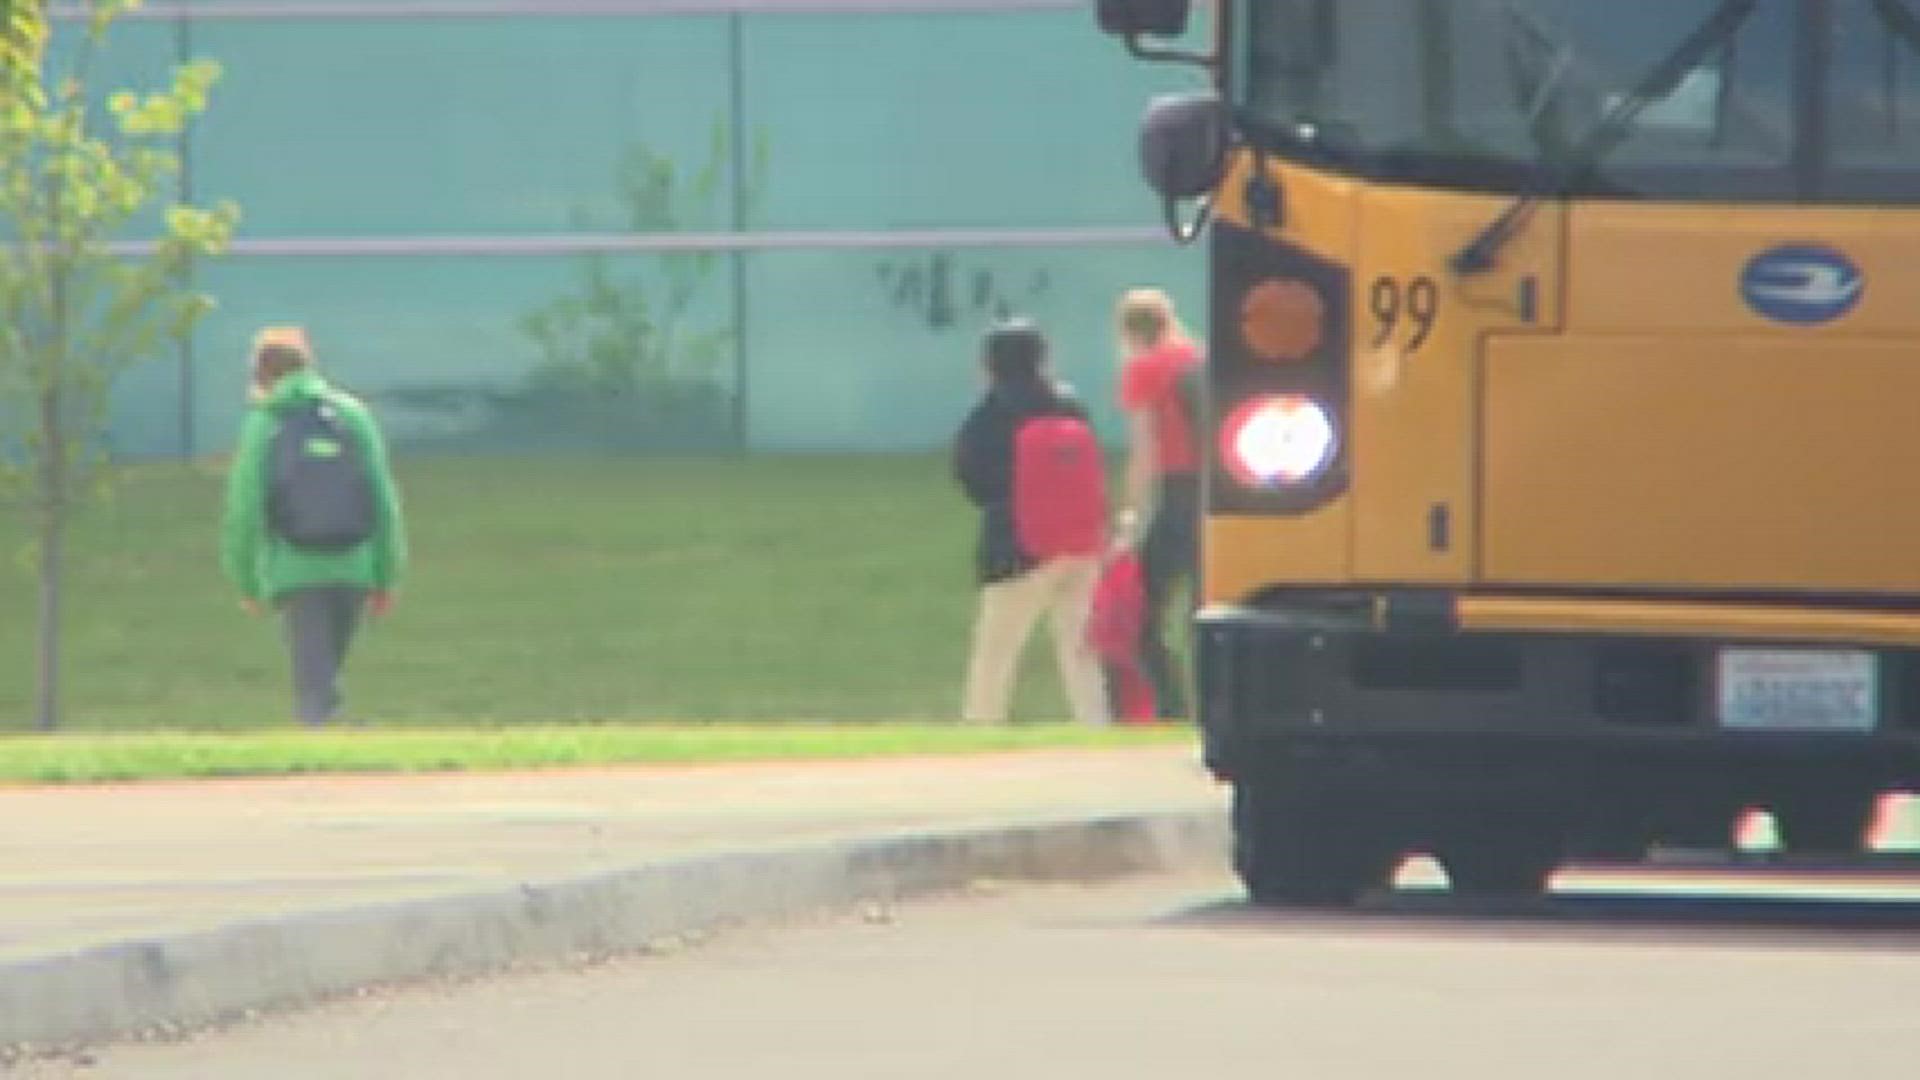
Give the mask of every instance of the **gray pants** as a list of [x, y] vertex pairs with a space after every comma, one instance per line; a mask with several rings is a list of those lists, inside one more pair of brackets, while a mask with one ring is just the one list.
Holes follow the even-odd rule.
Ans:
[[1146, 618], [1142, 626], [1140, 653], [1146, 673], [1154, 686], [1158, 716], [1170, 719], [1188, 718], [1187, 678], [1165, 641], [1163, 629], [1175, 587], [1182, 582], [1194, 584], [1199, 552], [1200, 490], [1197, 478], [1190, 475], [1170, 475], [1162, 477], [1158, 506], [1141, 550]]
[[322, 586], [289, 591], [279, 599], [291, 659], [297, 718], [309, 726], [323, 725], [337, 716], [342, 701], [337, 679], [345, 660], [369, 590], [352, 586]]

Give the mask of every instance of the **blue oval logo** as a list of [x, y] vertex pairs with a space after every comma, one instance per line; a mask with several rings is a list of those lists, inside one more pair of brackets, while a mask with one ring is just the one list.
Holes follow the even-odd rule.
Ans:
[[1857, 306], [1865, 292], [1865, 276], [1846, 255], [1825, 247], [1796, 245], [1778, 247], [1754, 257], [1747, 265], [1741, 278], [1741, 292], [1748, 306], [1763, 317], [1777, 322], [1805, 326], [1824, 324], [1845, 316]]

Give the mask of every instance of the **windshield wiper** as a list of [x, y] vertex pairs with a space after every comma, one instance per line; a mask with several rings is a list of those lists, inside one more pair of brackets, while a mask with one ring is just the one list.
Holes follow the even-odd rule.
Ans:
[[1570, 46], [1556, 42], [1534, 12], [1524, 10], [1510, 0], [1501, 6], [1501, 12], [1508, 24], [1508, 52], [1517, 104], [1523, 105], [1525, 121], [1541, 158], [1561, 160], [1572, 150], [1561, 127], [1558, 103], [1563, 85], [1575, 69], [1575, 55]]
[[1760, 0], [1724, 0], [1720, 7], [1609, 110], [1592, 130], [1561, 162], [1549, 181], [1520, 196], [1448, 260], [1452, 271], [1464, 275], [1483, 273], [1496, 267], [1498, 254], [1518, 232], [1545, 197], [1569, 190], [1582, 182], [1595, 167], [1630, 137], [1643, 110], [1668, 95], [1714, 50], [1723, 46], [1744, 24], [1757, 7]]

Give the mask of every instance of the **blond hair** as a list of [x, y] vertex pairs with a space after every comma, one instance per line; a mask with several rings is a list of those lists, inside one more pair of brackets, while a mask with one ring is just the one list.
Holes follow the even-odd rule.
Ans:
[[1138, 344], [1148, 349], [1170, 343], [1185, 343], [1192, 339], [1178, 317], [1174, 302], [1167, 292], [1158, 288], [1134, 288], [1123, 294], [1116, 308], [1116, 328], [1123, 344]]
[[313, 366], [312, 348], [305, 329], [298, 326], [276, 326], [262, 329], [254, 338], [251, 359], [250, 397], [257, 401], [265, 399], [279, 381], [288, 374]]

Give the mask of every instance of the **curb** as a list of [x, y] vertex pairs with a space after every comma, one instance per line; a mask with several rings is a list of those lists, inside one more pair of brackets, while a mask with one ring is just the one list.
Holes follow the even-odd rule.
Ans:
[[627, 870], [444, 897], [297, 914], [165, 939], [133, 941], [0, 966], [0, 1046], [28, 1044], [43, 1046], [105, 1039], [159, 1026], [195, 1026], [260, 1009], [293, 1005], [377, 984], [424, 978], [484, 975], [518, 963], [640, 948], [651, 942], [732, 924], [951, 891], [983, 878], [1038, 881], [1088, 880], [1220, 864], [1228, 840], [1222, 814], [1196, 811], [1046, 822], [988, 829], [863, 839], [765, 852], [712, 856], [641, 865]]

